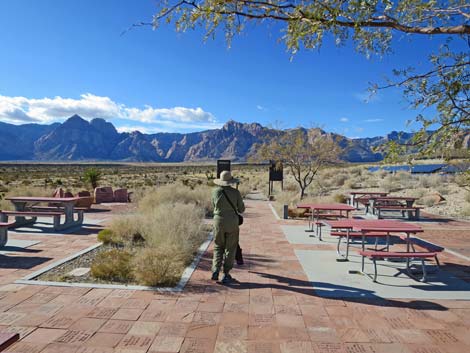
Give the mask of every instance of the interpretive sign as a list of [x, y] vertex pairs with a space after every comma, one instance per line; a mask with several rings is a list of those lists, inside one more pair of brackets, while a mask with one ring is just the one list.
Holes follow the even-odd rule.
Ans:
[[231, 161], [229, 160], [217, 160], [217, 179], [219, 179], [222, 171], [231, 171]]

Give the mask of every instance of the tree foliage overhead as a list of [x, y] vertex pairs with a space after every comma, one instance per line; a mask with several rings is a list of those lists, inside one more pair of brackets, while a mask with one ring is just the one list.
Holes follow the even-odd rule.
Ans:
[[[326, 38], [332, 38], [339, 47], [352, 40], [358, 51], [368, 56], [372, 54], [384, 55], [392, 50], [392, 37], [397, 36], [432, 36], [443, 38], [442, 44], [449, 38], [456, 38], [460, 46], [446, 44], [435, 48], [429, 59], [431, 68], [424, 72], [417, 72], [412, 68], [395, 70], [395, 77], [386, 83], [371, 87], [373, 91], [387, 87], [400, 87], [413, 108], [431, 108], [437, 113], [426, 113], [431, 115], [418, 115], [415, 120], [420, 124], [420, 128], [412, 144], [425, 154], [438, 148], [443, 148], [460, 143], [462, 132], [470, 127], [470, 4], [468, 0], [351, 0], [295, 0], [289, 1], [271, 0], [160, 0], [152, 22], [135, 24], [136, 26], [150, 25], [156, 28], [163, 22], [174, 23], [178, 32], [201, 27], [205, 30], [205, 37], [209, 38], [222, 30], [230, 46], [231, 39], [245, 30], [248, 23], [267, 27], [271, 23], [281, 23], [284, 27], [281, 37], [292, 55], [301, 49], [319, 49]], [[391, 155], [403, 152], [403, 146], [391, 145], [387, 148]], [[429, 128], [437, 129], [436, 133], [429, 133]]]
[[335, 0], [324, 0], [316, 1], [308, 0], [294, 1], [266, 0], [262, 1], [250, 0], [159, 0], [159, 8], [151, 24], [156, 27], [164, 20], [175, 23], [177, 30], [182, 31], [200, 26], [206, 28], [206, 36], [212, 36], [219, 27], [224, 31], [228, 41], [244, 30], [248, 22], [262, 24], [270, 21], [285, 23], [284, 40], [289, 50], [295, 53], [301, 46], [308, 48], [319, 48], [327, 34], [333, 35], [338, 46], [351, 39], [356, 43], [359, 50], [366, 53], [382, 53], [389, 50], [393, 31], [410, 34], [431, 35], [456, 34], [461, 35], [470, 34], [470, 5], [467, 0], [436, 1], [408, 0], [401, 1], [383, 0], [355, 0], [351, 1]]

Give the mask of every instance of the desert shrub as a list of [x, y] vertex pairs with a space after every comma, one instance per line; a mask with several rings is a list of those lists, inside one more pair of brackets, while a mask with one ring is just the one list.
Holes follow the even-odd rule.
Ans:
[[349, 169], [351, 175], [357, 176], [361, 176], [362, 174], [365, 170], [363, 167], [354, 167]]
[[211, 204], [211, 189], [207, 186], [200, 185], [193, 189], [180, 184], [169, 184], [158, 188], [154, 191], [150, 192], [141, 199], [139, 203], [139, 208], [141, 212], [146, 212], [155, 208], [164, 203], [178, 203], [191, 204], [199, 206], [205, 210], [206, 214], [210, 212], [212, 207]]
[[338, 186], [338, 187], [343, 186], [348, 178], [349, 178], [347, 174], [336, 174], [333, 178], [333, 185]]
[[122, 244], [139, 242], [143, 240], [141, 228], [144, 217], [135, 215], [128, 216], [121, 216], [114, 218], [110, 225], [110, 231], [113, 235], [113, 243], [118, 243]]
[[399, 180], [396, 176], [392, 175], [387, 175], [379, 184], [381, 188], [388, 192], [398, 191], [402, 189], [400, 185]]
[[470, 203], [470, 192], [466, 191], [468, 192], [466, 192], [465, 191], [464, 198], [465, 201]]
[[173, 286], [177, 284], [185, 265], [185, 257], [177, 247], [173, 246], [162, 246], [155, 248], [144, 248], [139, 250], [133, 260], [134, 276], [138, 283], [143, 285], [154, 286], [160, 285], [163, 286]]
[[347, 199], [348, 199], [346, 195], [338, 193], [336, 194], [334, 194], [333, 197], [334, 202], [339, 203], [346, 203]]
[[93, 277], [110, 281], [128, 282], [133, 279], [131, 262], [132, 256], [130, 252], [120, 249], [111, 249], [97, 254], [91, 266], [90, 272]]
[[412, 197], [418, 198], [419, 199], [423, 197], [428, 194], [428, 190], [423, 188], [417, 188], [419, 189], [414, 189], [409, 191], [409, 195]]
[[465, 205], [462, 209], [460, 213], [462, 217], [463, 216], [466, 217], [470, 217], [470, 205]]
[[449, 193], [449, 188], [447, 186], [443, 185], [441, 186], [436, 188], [437, 192], [442, 195], [448, 195]]
[[97, 236], [97, 240], [101, 242], [106, 245], [107, 244], [109, 244], [113, 242], [113, 236], [114, 236], [113, 232], [109, 229], [104, 229], [100, 231]]
[[239, 183], [238, 189], [243, 197], [244, 197], [251, 192], [251, 188], [248, 184], [242, 183], [240, 185]]
[[435, 188], [441, 185], [444, 181], [444, 180], [440, 175], [434, 174], [432, 175], [423, 175], [419, 177], [419, 183], [421, 187], [428, 188]]
[[146, 242], [146, 246], [155, 248], [177, 246], [187, 260], [191, 259], [194, 252], [206, 236], [203, 227], [203, 221], [204, 212], [202, 208], [190, 204], [174, 203], [172, 204], [162, 204], [146, 212], [146, 216], [140, 219], [140, 230], [142, 235]]

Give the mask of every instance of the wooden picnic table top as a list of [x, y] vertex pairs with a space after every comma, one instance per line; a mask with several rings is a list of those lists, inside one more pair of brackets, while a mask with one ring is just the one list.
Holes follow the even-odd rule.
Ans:
[[349, 205], [338, 203], [326, 204], [306, 203], [304, 204], [299, 204], [298, 203], [297, 208], [305, 208], [315, 210], [320, 210], [339, 211], [351, 211], [355, 210], [355, 207]]
[[61, 198], [57, 197], [38, 197], [30, 196], [24, 197], [21, 196], [17, 197], [6, 197], [5, 199], [10, 201], [27, 202], [41, 202], [60, 203], [64, 202], [64, 203], [76, 201], [80, 199], [79, 197], [65, 197]]
[[342, 220], [334, 221], [326, 220], [322, 222], [328, 225], [332, 228], [338, 229], [343, 228], [348, 228], [356, 231], [367, 232], [371, 231], [380, 232], [396, 232], [415, 233], [423, 231], [421, 227], [411, 224], [403, 222], [392, 220], [374, 220], [352, 219], [348, 219], [346, 220]]

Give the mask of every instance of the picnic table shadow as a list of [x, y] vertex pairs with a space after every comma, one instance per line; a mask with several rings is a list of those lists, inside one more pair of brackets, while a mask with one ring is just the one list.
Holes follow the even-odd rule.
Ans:
[[31, 257], [23, 256], [11, 256], [0, 254], [0, 269], [30, 269], [34, 267], [42, 264], [49, 261], [53, 259], [48, 257], [43, 257], [29, 256]]
[[54, 231], [51, 224], [47, 224], [43, 227], [39, 224], [46, 224], [38, 222], [32, 225], [25, 227], [19, 227], [14, 229], [14, 232], [18, 234], [50, 235], [48, 234], [57, 235], [81, 235], [79, 236], [95, 235], [101, 230], [105, 228], [102, 225], [90, 224], [84, 224], [81, 226], [73, 227], [69, 229], [62, 231]]
[[[427, 310], [446, 311], [449, 309], [439, 304], [424, 300], [396, 300], [388, 298], [383, 298], [375, 294], [375, 291], [361, 289], [349, 286], [340, 285], [323, 282], [314, 282], [295, 279], [287, 277], [260, 272], [249, 271], [262, 277], [277, 281], [277, 283], [269, 283], [237, 282], [227, 286], [232, 289], [258, 289], [262, 288], [279, 289], [306, 295], [334, 300], [364, 304], [374, 306], [399, 307], [421, 310]], [[335, 290], [335, 296], [328, 295], [327, 297], [322, 296], [322, 289], [328, 289], [330, 293]], [[363, 297], [351, 297], [350, 293], [359, 292], [365, 294]]]

